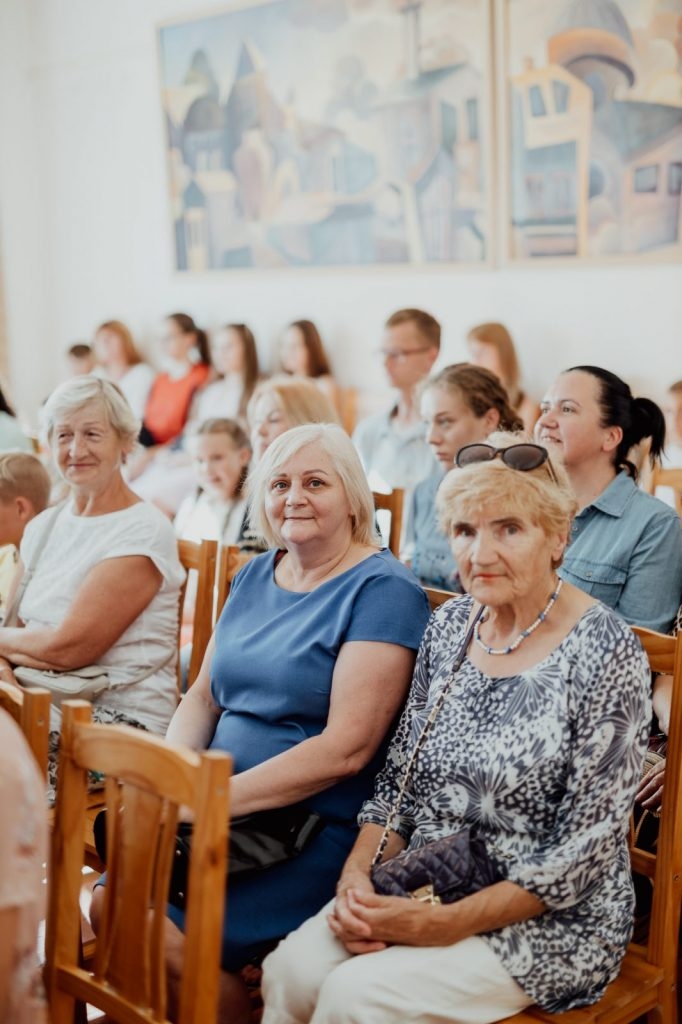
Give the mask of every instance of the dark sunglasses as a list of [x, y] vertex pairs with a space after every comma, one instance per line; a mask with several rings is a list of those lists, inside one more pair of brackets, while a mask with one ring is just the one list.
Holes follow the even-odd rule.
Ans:
[[484, 443], [477, 443], [463, 446], [457, 454], [455, 461], [457, 466], [461, 468], [475, 464], [492, 461], [498, 457], [510, 468], [521, 471], [531, 471], [546, 463], [553, 483], [559, 483], [551, 463], [548, 452], [544, 447], [531, 443], [522, 443], [503, 448], [497, 448]]

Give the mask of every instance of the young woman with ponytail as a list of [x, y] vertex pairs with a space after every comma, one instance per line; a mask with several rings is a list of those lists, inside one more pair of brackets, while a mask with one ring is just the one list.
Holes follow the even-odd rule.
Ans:
[[192, 400], [197, 391], [207, 383], [212, 370], [208, 334], [197, 326], [189, 315], [182, 313], [175, 313], [166, 318], [162, 342], [165, 358], [165, 371], [156, 378], [147, 402], [140, 441], [146, 447], [170, 443], [181, 434], [187, 420]]
[[450, 539], [443, 534], [437, 522], [435, 499], [438, 489], [446, 473], [453, 469], [458, 451], [466, 445], [482, 442], [494, 431], [517, 431], [523, 428], [522, 420], [511, 406], [505, 389], [495, 374], [486, 369], [466, 363], [447, 366], [425, 382], [421, 389], [420, 408], [426, 427], [426, 437], [435, 458], [433, 470], [415, 489], [409, 508], [407, 521], [405, 559], [423, 584], [450, 590], [459, 590], [456, 564], [450, 548]]
[[182, 450], [182, 434], [187, 424], [193, 399], [210, 379], [212, 370], [208, 336], [188, 314], [174, 313], [166, 318], [161, 340], [164, 353], [164, 371], [156, 377], [147, 401], [139, 440], [145, 451], [137, 452], [128, 468], [127, 478], [136, 493], [142, 498], [153, 502], [167, 514], [173, 515], [192, 486], [194, 479], [190, 456]]
[[634, 445], [648, 438], [651, 462], [659, 460], [665, 442], [665, 423], [662, 411], [651, 399], [633, 397], [627, 384], [611, 372], [595, 366], [576, 366], [562, 373], [546, 393], [535, 430], [537, 440], [562, 459], [577, 497], [579, 510], [572, 527], [572, 538], [558, 574], [617, 611], [627, 622], [667, 632], [676, 616], [682, 590], [682, 535], [679, 518], [673, 510], [636, 487], [637, 470], [627, 457]]

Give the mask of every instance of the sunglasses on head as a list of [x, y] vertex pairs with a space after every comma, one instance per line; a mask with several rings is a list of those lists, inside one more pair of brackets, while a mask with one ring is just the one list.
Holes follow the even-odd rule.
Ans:
[[460, 469], [474, 464], [492, 461], [499, 457], [507, 467], [521, 471], [531, 471], [546, 463], [551, 477], [554, 483], [558, 482], [547, 451], [544, 447], [531, 443], [521, 443], [502, 448], [497, 448], [484, 443], [478, 443], [463, 446], [456, 455], [455, 463]]

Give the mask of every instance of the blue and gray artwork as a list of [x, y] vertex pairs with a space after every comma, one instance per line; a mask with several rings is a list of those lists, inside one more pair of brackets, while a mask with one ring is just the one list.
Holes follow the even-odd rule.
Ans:
[[678, 253], [682, 240], [682, 2], [678, 0], [571, 0], [549, 4], [542, 0], [511, 0], [511, 255], [524, 258], [575, 256], [603, 257], [652, 253]]
[[478, 263], [487, 258], [487, 27], [478, 0], [355, 0], [283, 0], [161, 28], [160, 41], [177, 267], [182, 270], [455, 262]]

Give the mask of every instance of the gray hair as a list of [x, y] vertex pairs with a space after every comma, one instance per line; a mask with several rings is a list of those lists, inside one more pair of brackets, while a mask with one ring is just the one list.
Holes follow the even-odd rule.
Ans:
[[120, 388], [114, 383], [95, 376], [88, 375], [73, 378], [62, 383], [54, 389], [42, 409], [41, 420], [42, 431], [47, 441], [51, 442], [55, 426], [59, 419], [82, 408], [92, 402], [97, 402], [101, 405], [108, 423], [122, 441], [134, 444], [140, 432], [141, 423], [134, 414]]
[[[547, 535], [568, 532], [571, 521], [577, 510], [577, 502], [565, 468], [549, 454], [546, 462], [533, 470], [522, 472], [509, 469], [499, 459], [453, 469], [447, 473], [438, 489], [436, 497], [436, 509], [441, 530], [450, 540], [453, 522], [460, 517], [474, 515], [484, 506], [491, 506], [498, 510], [498, 515], [516, 514], [522, 520], [533, 522]], [[497, 448], [505, 448], [522, 443], [537, 444], [533, 440], [520, 433], [494, 432], [487, 438], [486, 443]]]
[[330, 459], [343, 485], [351, 510], [352, 538], [358, 543], [380, 547], [375, 527], [375, 513], [373, 497], [358, 455], [352, 442], [343, 429], [335, 424], [308, 424], [287, 430], [271, 444], [247, 481], [249, 500], [249, 524], [256, 534], [264, 539], [270, 547], [282, 546], [282, 538], [272, 527], [266, 515], [265, 502], [268, 484], [286, 462], [306, 446], [317, 444]]

